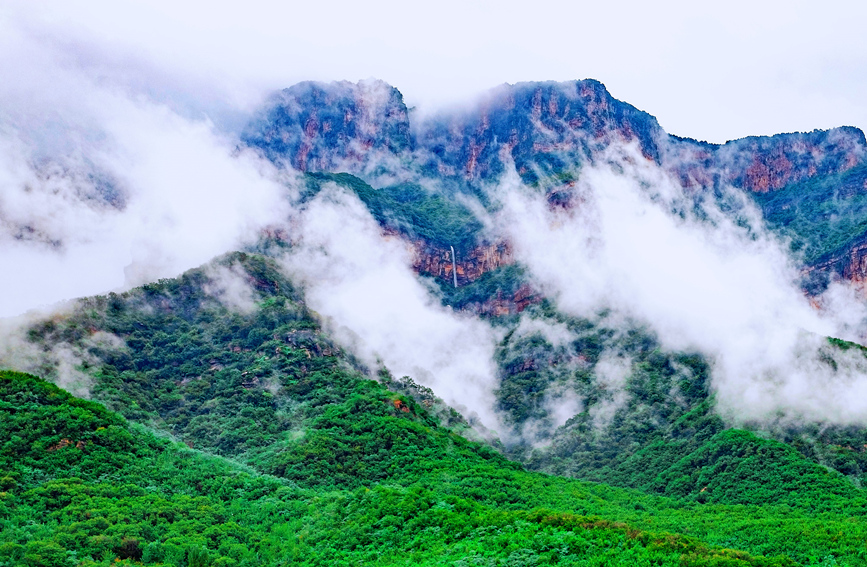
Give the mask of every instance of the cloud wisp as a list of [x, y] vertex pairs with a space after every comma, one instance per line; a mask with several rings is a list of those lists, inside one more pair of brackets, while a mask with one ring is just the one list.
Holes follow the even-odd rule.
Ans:
[[307, 304], [325, 318], [329, 329], [339, 341], [348, 346], [371, 368], [387, 367], [395, 377], [409, 375], [417, 382], [431, 388], [450, 405], [462, 411], [470, 420], [477, 419], [487, 428], [498, 430], [499, 420], [494, 411], [493, 391], [495, 371], [493, 356], [498, 337], [491, 326], [475, 317], [459, 314], [442, 305], [413, 273], [411, 252], [400, 239], [385, 237], [371, 214], [357, 198], [334, 185], [329, 185], [299, 213], [297, 222], [299, 238], [283, 261], [288, 275], [304, 285]]
[[860, 339], [867, 310], [854, 294], [839, 284], [819, 300], [824, 308], [818, 311], [798, 287], [798, 269], [779, 240], [756, 223], [746, 227], [720, 212], [710, 199], [702, 203], [702, 215], [693, 215], [689, 199], [676, 182], [630, 147], [612, 148], [608, 162], [582, 169], [575, 197], [576, 207], [569, 209], [550, 207], [543, 196], [522, 186], [517, 175], [512, 172], [495, 191], [503, 206], [499, 219], [501, 229], [512, 240], [518, 260], [526, 264], [537, 284], [567, 313], [588, 318], [609, 309], [651, 326], [665, 347], [674, 350], [700, 350], [713, 360], [713, 383], [721, 410], [735, 419], [761, 419], [782, 414], [789, 418], [848, 423], [867, 421], [867, 366], [859, 355], [836, 353], [837, 365], [828, 363], [829, 350], [824, 336]]
[[2, 40], [7, 48], [22, 58], [4, 57], [0, 65], [0, 262], [15, 277], [6, 279], [0, 299], [0, 315], [7, 316], [71, 297], [103, 292], [176, 275], [252, 238], [261, 227], [286, 217], [285, 182], [272, 166], [249, 153], [238, 152], [232, 139], [221, 134], [207, 118], [191, 119], [143, 95], [96, 80], [79, 69], [62, 64], [57, 54], [23, 35], [13, 33]]

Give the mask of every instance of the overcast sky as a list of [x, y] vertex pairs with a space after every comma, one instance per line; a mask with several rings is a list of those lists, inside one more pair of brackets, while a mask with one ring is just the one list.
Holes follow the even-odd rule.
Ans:
[[70, 0], [39, 2], [7, 0], [0, 12], [6, 32], [13, 29], [52, 47], [71, 64], [89, 66], [112, 80], [124, 81], [162, 96], [201, 99], [207, 104], [253, 105], [266, 90], [283, 87], [305, 79], [326, 80], [381, 78], [402, 90], [408, 103], [426, 111], [451, 104], [468, 102], [484, 90], [504, 82], [593, 78], [603, 81], [614, 96], [653, 114], [670, 133], [718, 142], [743, 136], [849, 125], [867, 127], [867, 36], [862, 29], [867, 17], [867, 3], [850, 1], [734, 1], [709, 3], [669, 1], [491, 1], [445, 0], [423, 3], [372, 0], [351, 2], [327, 0], [313, 2], [241, 1], [180, 2], [176, 0]]

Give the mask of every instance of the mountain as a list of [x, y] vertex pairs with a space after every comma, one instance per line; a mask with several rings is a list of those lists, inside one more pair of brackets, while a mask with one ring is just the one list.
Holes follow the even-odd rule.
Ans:
[[849, 126], [823, 131], [748, 137], [718, 145], [666, 134], [653, 116], [612, 97], [599, 81], [585, 80], [562, 83], [521, 83], [496, 87], [470, 108], [434, 116], [418, 124], [411, 124], [411, 113], [397, 90], [382, 82], [342, 83], [301, 83], [272, 97], [242, 135], [243, 143], [261, 150], [270, 160], [310, 172], [348, 172], [369, 183], [409, 177], [413, 180], [436, 179], [439, 184], [460, 192], [476, 193], [481, 184], [496, 182], [510, 161], [525, 183], [532, 185], [546, 179], [551, 200], [563, 199], [575, 177], [576, 166], [597, 161], [612, 143], [635, 143], [645, 158], [658, 164], [688, 190], [708, 194], [730, 187], [744, 190], [755, 199], [773, 229], [793, 239], [794, 250], [804, 254], [808, 270], [822, 289], [833, 276], [860, 282], [867, 274], [862, 252], [867, 235], [860, 195], [867, 169], [867, 144], [863, 131]]
[[[239, 148], [259, 155], [285, 174], [279, 198], [291, 216], [198, 268], [122, 292], [79, 298], [47, 314], [31, 313], [0, 330], [0, 388], [0, 566], [167, 565], [468, 565], [853, 566], [867, 564], [867, 434], [855, 398], [867, 367], [867, 347], [832, 336], [839, 327], [801, 328], [814, 320], [858, 326], [856, 314], [831, 312], [840, 281], [859, 285], [867, 276], [867, 162], [864, 133], [853, 127], [708, 143], [667, 134], [652, 115], [613, 98], [598, 80], [497, 86], [472, 105], [417, 121], [397, 88], [371, 79], [357, 83], [301, 83], [274, 94], [254, 113], [239, 139]], [[671, 229], [668, 250], [613, 246], [596, 205], [631, 216], [613, 228], [627, 241], [659, 243], [649, 231]], [[744, 268], [759, 276], [757, 296], [772, 295], [769, 309], [747, 292], [728, 295], [721, 273]], [[627, 284], [604, 303], [580, 303], [595, 290], [581, 282], [607, 270], [602, 288]], [[701, 326], [684, 328], [733, 345], [684, 338], [671, 330], [694, 310]], [[688, 305], [670, 318], [632, 299], [650, 289], [650, 307]], [[733, 383], [736, 403], [766, 402], [764, 414], [731, 407]], [[676, 294], [663, 287], [692, 272], [700, 275]], [[530, 231], [562, 234], [560, 240], [521, 240]], [[637, 195], [643, 207], [634, 215], [624, 203]], [[687, 238], [711, 244], [693, 250], [679, 245]], [[722, 270], [707, 269], [702, 255], [714, 255]], [[745, 248], [751, 263], [728, 262]], [[855, 286], [849, 308], [864, 307]], [[737, 309], [748, 314], [733, 323], [725, 318]], [[625, 178], [636, 192], [616, 191]], [[852, 414], [832, 414], [850, 401]], [[733, 366], [730, 350], [748, 363]], [[754, 263], [771, 263], [768, 277]], [[710, 332], [729, 324], [731, 335]], [[553, 257], [553, 268], [534, 261]]]
[[[1, 560], [10, 565], [150, 564], [189, 565], [359, 564], [450, 565], [456, 562], [585, 565], [798, 565], [832, 557], [852, 566], [862, 558], [867, 497], [841, 474], [811, 462], [789, 446], [734, 429], [700, 434], [689, 459], [676, 461], [665, 455], [639, 465], [644, 474], [665, 470], [668, 497], [527, 471], [482, 442], [464, 439], [468, 424], [427, 390], [406, 379], [369, 380], [348, 353], [332, 344], [291, 287], [266, 257], [234, 253], [207, 267], [123, 294], [81, 300], [67, 314], [37, 324], [28, 331], [29, 342], [40, 350], [62, 346], [85, 357], [92, 401], [83, 401], [30, 374], [0, 372], [0, 471]], [[209, 294], [221, 267], [232, 267], [255, 287], [256, 308], [241, 315]], [[708, 419], [698, 414], [677, 420], [677, 438], [686, 439]], [[59, 381], [63, 367], [47, 365], [42, 370]]]
[[324, 84], [309, 82], [301, 83], [273, 95], [261, 112], [261, 118], [248, 127], [242, 139], [246, 144], [260, 149], [273, 161], [283, 161], [300, 171], [329, 171], [342, 168], [356, 169], [369, 160], [371, 154], [383, 153], [398, 154], [412, 148], [408, 110], [399, 91], [383, 82], [372, 80], [355, 84], [347, 82]]

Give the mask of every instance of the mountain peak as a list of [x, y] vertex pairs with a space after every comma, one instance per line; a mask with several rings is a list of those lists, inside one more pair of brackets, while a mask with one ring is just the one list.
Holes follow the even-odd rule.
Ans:
[[282, 90], [271, 97], [242, 135], [242, 142], [259, 149], [273, 162], [286, 162], [300, 171], [354, 169], [353, 163], [361, 162], [369, 150], [384, 150], [390, 153], [399, 153], [411, 146], [408, 112], [400, 91], [381, 80], [369, 79], [353, 83], [346, 81], [328, 83], [314, 82], [303, 82]]

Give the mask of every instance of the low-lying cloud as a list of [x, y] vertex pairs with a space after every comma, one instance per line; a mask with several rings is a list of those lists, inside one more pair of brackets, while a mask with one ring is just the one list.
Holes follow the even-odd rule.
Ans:
[[59, 55], [13, 30], [0, 43], [22, 58], [4, 57], [0, 64], [0, 261], [7, 274], [0, 300], [0, 315], [14, 315], [31, 308], [71, 297], [97, 293], [176, 275], [254, 237], [261, 226], [280, 221], [287, 215], [284, 181], [270, 164], [236, 148], [235, 141], [219, 132], [207, 118], [190, 119], [143, 95], [98, 79], [62, 62]]
[[862, 356], [837, 354], [837, 368], [827, 362], [828, 350], [825, 335], [857, 340], [864, 329], [865, 307], [846, 286], [836, 285], [819, 300], [821, 311], [811, 304], [798, 286], [799, 272], [781, 241], [755, 223], [749, 228], [721, 213], [710, 200], [702, 204], [702, 215], [695, 215], [680, 186], [631, 147], [611, 149], [610, 162], [582, 169], [575, 197], [576, 207], [569, 209], [550, 207], [541, 193], [524, 188], [513, 171], [496, 191], [503, 205], [499, 224], [513, 243], [517, 259], [526, 264], [536, 284], [567, 313], [591, 318], [608, 308], [650, 325], [667, 349], [700, 350], [713, 360], [713, 383], [721, 410], [738, 419], [764, 418], [778, 411], [792, 418], [848, 423], [867, 420], [867, 376]]
[[[138, 84], [133, 77], [112, 75], [112, 68], [92, 60], [86, 65], [58, 51], [56, 43], [42, 42], [0, 21], [0, 44], [10, 56], [0, 59], [0, 263], [6, 275], [0, 300], [0, 317], [13, 316], [63, 300], [127, 288], [165, 277], [174, 277], [221, 254], [256, 241], [263, 227], [282, 226], [297, 243], [284, 261], [292, 276], [305, 285], [310, 305], [325, 317], [338, 337], [372, 368], [384, 365], [396, 376], [409, 375], [490, 428], [498, 426], [493, 410], [493, 353], [496, 337], [489, 324], [445, 309], [412, 272], [410, 254], [399, 241], [384, 238], [372, 216], [357, 199], [331, 187], [301, 210], [292, 210], [296, 173], [280, 170], [251, 152], [238, 148], [237, 139], [195, 110], [195, 102], [168, 99], [158, 85]], [[8, 323], [0, 335], [2, 364], [50, 375], [80, 394], [87, 394], [84, 354], [67, 350], [39, 351], [22, 338], [22, 327], [43, 315], [37, 313]], [[244, 312], [256, 308], [248, 288], [232, 267], [212, 267], [207, 292], [231, 308]]]
[[396, 377], [408, 375], [417, 382], [431, 388], [450, 405], [479, 420], [486, 428], [497, 429], [499, 421], [494, 411], [493, 389], [496, 370], [492, 358], [498, 337], [491, 326], [475, 317], [459, 314], [442, 305], [411, 269], [411, 252], [400, 239], [385, 237], [372, 215], [357, 198], [334, 185], [329, 185], [300, 212], [296, 225], [300, 237], [283, 261], [288, 275], [303, 285], [307, 304], [325, 318], [329, 330], [371, 368], [385, 366]]

